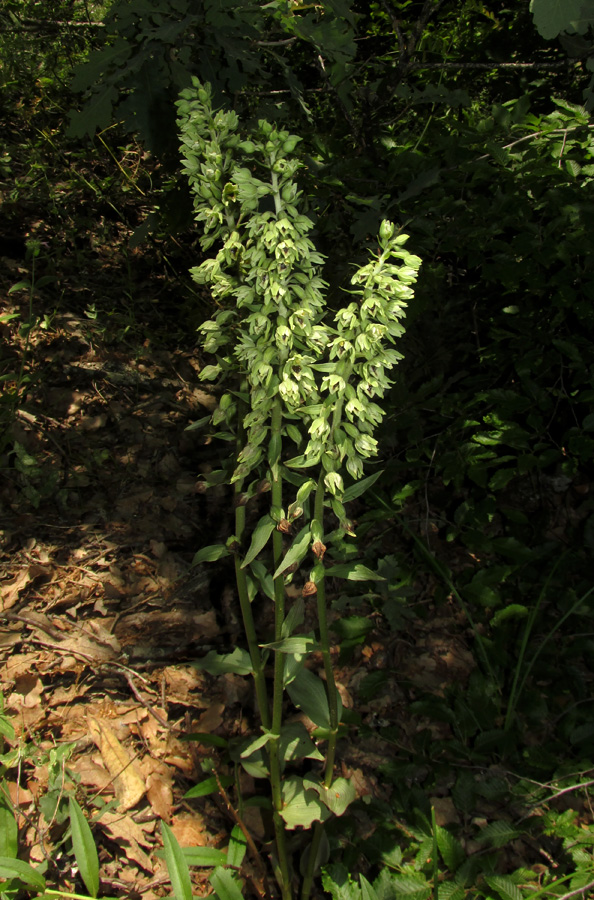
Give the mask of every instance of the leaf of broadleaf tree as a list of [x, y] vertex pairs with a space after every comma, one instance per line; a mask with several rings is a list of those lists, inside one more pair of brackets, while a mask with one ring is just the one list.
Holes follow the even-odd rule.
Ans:
[[523, 900], [523, 895], [519, 887], [507, 876], [494, 875], [490, 876], [485, 876], [485, 880], [491, 889], [495, 891], [502, 900]]
[[361, 894], [361, 900], [378, 900], [378, 896], [376, 890], [365, 877], [362, 873], [359, 877], [360, 878]]
[[466, 854], [462, 846], [455, 836], [441, 826], [435, 825], [435, 831], [438, 848], [445, 864], [450, 872], [455, 873], [466, 859]]
[[324, 888], [331, 896], [333, 900], [362, 900], [362, 893], [360, 888], [352, 879], [348, 871], [344, 865], [338, 863], [325, 867], [322, 879], [322, 884]]
[[69, 797], [69, 814], [74, 855], [83, 881], [91, 897], [96, 898], [99, 890], [99, 861], [95, 843], [91, 829], [81, 808], [74, 798]]
[[545, 40], [555, 39], [561, 32], [569, 30], [573, 27], [573, 23], [577, 23], [580, 17], [583, 0], [531, 0], [530, 9], [533, 15], [534, 25]]

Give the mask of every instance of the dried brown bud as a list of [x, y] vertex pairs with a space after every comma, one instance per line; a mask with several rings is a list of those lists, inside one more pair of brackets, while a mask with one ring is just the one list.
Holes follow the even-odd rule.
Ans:
[[302, 590], [302, 596], [305, 597], [312, 596], [317, 594], [317, 587], [314, 582], [308, 580], [305, 584]]
[[282, 533], [286, 534], [290, 533], [291, 526], [288, 520], [285, 518], [278, 523], [277, 528]]
[[257, 494], [261, 494], [267, 492], [271, 490], [271, 484], [268, 479], [264, 479], [260, 481], [257, 487]]
[[312, 544], [312, 551], [316, 557], [320, 560], [322, 559], [324, 555], [327, 548], [321, 541], [317, 540]]

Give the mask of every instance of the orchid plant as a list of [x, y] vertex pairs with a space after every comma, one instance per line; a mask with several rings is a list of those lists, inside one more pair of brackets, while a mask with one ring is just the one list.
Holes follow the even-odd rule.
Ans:
[[[330, 513], [337, 519], [333, 539], [354, 534], [344, 504], [362, 493], [378, 475], [363, 478], [365, 461], [378, 453], [375, 431], [385, 414], [380, 403], [391, 383], [389, 374], [401, 357], [393, 345], [403, 333], [403, 319], [422, 260], [405, 249], [407, 238], [388, 220], [380, 225], [377, 254], [351, 276], [350, 301], [334, 313], [325, 301], [324, 261], [311, 239], [314, 222], [299, 209], [304, 205], [297, 177], [303, 166], [296, 153], [300, 138], [262, 119], [247, 135], [234, 111], [213, 109], [211, 87], [196, 80], [181, 94], [177, 106], [183, 164], [193, 195], [195, 218], [202, 230], [201, 247], [212, 254], [190, 271], [195, 282], [208, 288], [216, 307], [211, 318], [200, 326], [202, 350], [214, 360], [201, 371], [201, 379], [217, 383], [219, 403], [210, 421], [218, 437], [232, 443], [227, 466], [210, 478], [233, 485], [235, 497], [235, 532], [225, 544], [204, 547], [193, 562], [233, 557], [248, 651], [236, 651], [223, 660], [213, 653], [202, 663], [209, 671], [232, 670], [253, 674], [262, 733], [242, 746], [239, 759], [249, 773], [269, 779], [275, 839], [274, 869], [283, 900], [293, 896], [294, 879], [286, 834], [299, 827], [313, 829], [311, 844], [301, 863], [301, 895], [309, 897], [315, 872], [324, 858], [323, 823], [333, 815], [341, 815], [356, 796], [352, 785], [333, 771], [342, 709], [333, 674], [324, 586], [328, 575], [359, 579], [373, 575], [360, 564], [327, 565], [325, 524]], [[274, 604], [274, 640], [263, 644], [254, 621], [252, 602], [258, 591]], [[248, 536], [245, 509], [269, 493], [267, 509]], [[302, 722], [283, 722], [286, 697], [314, 723], [309, 731]], [[296, 579], [309, 556], [300, 598], [288, 605], [287, 583]], [[304, 632], [305, 600], [317, 605], [317, 634]], [[312, 772], [305, 776], [290, 773], [290, 762], [311, 759]], [[323, 678], [306, 665], [314, 651], [322, 654]], [[266, 669], [270, 659], [273, 676], [270, 697]]]

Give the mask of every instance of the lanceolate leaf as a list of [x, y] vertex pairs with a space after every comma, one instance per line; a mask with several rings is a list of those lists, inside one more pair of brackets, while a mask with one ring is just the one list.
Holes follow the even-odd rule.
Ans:
[[326, 570], [326, 577], [334, 577], [343, 578], [353, 581], [366, 581], [370, 580], [385, 581], [386, 579], [373, 571], [361, 563], [353, 562], [333, 566]]
[[247, 847], [247, 840], [240, 826], [235, 825], [231, 833], [227, 856], [227, 864], [234, 867], [239, 868], [245, 856]]
[[[302, 668], [286, 688], [293, 703], [300, 709], [317, 725], [326, 728], [330, 728], [330, 720], [326, 688], [322, 680], [307, 669]], [[338, 716], [339, 722], [342, 712], [342, 705], [338, 696]]]
[[303, 598], [299, 597], [293, 604], [282, 625], [282, 634], [283, 638], [289, 637], [297, 627], [304, 623], [304, 603]]
[[29, 865], [21, 860], [4, 857], [0, 857], [0, 879], [17, 879], [30, 886], [35, 889], [44, 892], [46, 883], [43, 876]]
[[210, 867], [224, 865], [227, 861], [226, 855], [223, 851], [208, 847], [184, 847], [182, 849], [185, 860], [189, 866], [199, 866]]
[[246, 556], [242, 564], [242, 569], [251, 563], [266, 545], [272, 533], [276, 527], [276, 523], [269, 515], [265, 515], [259, 521], [252, 535], [252, 540]]
[[228, 673], [242, 675], [247, 675], [252, 673], [253, 669], [249, 653], [241, 648], [236, 648], [231, 654], [218, 654], [214, 651], [210, 651], [207, 655], [200, 660], [192, 662], [193, 666], [198, 669], [204, 670], [213, 675], [226, 674]]
[[99, 860], [92, 832], [83, 812], [76, 800], [70, 796], [69, 801], [69, 814], [72, 836], [72, 841], [75, 858], [79, 868], [80, 874], [89, 893], [95, 899], [99, 890]]
[[318, 647], [318, 646], [313, 636], [307, 635], [300, 635], [289, 637], [277, 642], [273, 642], [266, 644], [260, 645], [262, 648], [293, 655], [304, 655], [311, 652]]
[[243, 894], [239, 883], [230, 870], [219, 866], [212, 874], [209, 879], [212, 885], [216, 895], [219, 900], [243, 900]]
[[380, 470], [372, 475], [357, 482], [345, 490], [341, 500], [346, 503], [359, 497], [376, 482], [384, 470]]
[[218, 544], [214, 545], [210, 545], [203, 548], [196, 553], [192, 561], [192, 566], [194, 566], [204, 562], [213, 562], [230, 555], [229, 551], [225, 544]]
[[18, 829], [16, 819], [11, 805], [9, 799], [8, 788], [5, 781], [0, 782], [0, 857], [16, 858], [18, 850]]
[[287, 552], [282, 562], [274, 573], [273, 577], [275, 578], [281, 574], [292, 565], [301, 563], [307, 554], [310, 542], [310, 526], [306, 525], [300, 531], [295, 538], [291, 546]]
[[207, 778], [197, 784], [186, 792], [183, 799], [186, 799], [204, 796], [217, 792], [219, 789], [219, 782], [223, 787], [227, 787], [234, 783], [232, 776], [226, 775], [220, 775], [218, 780], [213, 776]]
[[193, 900], [191, 881], [188, 866], [182, 850], [169, 826], [162, 820], [161, 828], [166, 862], [175, 900]]

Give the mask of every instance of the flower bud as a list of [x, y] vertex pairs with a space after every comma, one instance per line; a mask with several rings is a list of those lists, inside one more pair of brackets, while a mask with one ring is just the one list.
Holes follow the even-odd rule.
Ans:
[[381, 240], [387, 241], [393, 236], [395, 228], [394, 223], [388, 220], [383, 220], [381, 224], [380, 229], [379, 235]]

